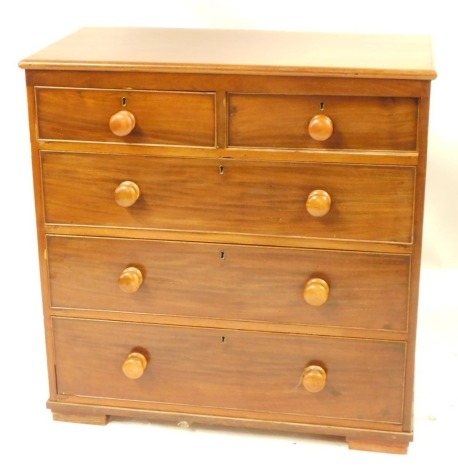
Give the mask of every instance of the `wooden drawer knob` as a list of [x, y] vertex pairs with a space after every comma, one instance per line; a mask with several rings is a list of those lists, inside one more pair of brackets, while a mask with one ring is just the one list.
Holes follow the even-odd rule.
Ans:
[[143, 374], [148, 364], [146, 357], [142, 353], [134, 351], [130, 353], [124, 361], [122, 367], [122, 371], [127, 378], [131, 379], [136, 379], [140, 378]]
[[303, 376], [303, 385], [305, 389], [309, 392], [315, 393], [319, 392], [325, 388], [327, 375], [325, 370], [321, 366], [315, 365], [311, 365], [305, 368]]
[[118, 281], [119, 286], [122, 291], [128, 293], [134, 293], [138, 291], [141, 286], [143, 282], [143, 277], [142, 273], [138, 268], [134, 267], [128, 267], [124, 269], [119, 278]]
[[135, 127], [136, 123], [135, 116], [130, 112], [126, 110], [123, 110], [118, 112], [111, 116], [109, 123], [110, 130], [116, 135], [121, 137], [129, 135]]
[[314, 306], [320, 306], [324, 304], [328, 300], [329, 292], [329, 287], [328, 283], [324, 280], [319, 278], [313, 278], [308, 281], [305, 286], [304, 291], [304, 298], [307, 304]]
[[331, 207], [331, 197], [325, 190], [318, 189], [311, 192], [308, 196], [306, 204], [306, 208], [310, 215], [314, 217], [322, 217], [328, 213]]
[[129, 207], [135, 204], [138, 199], [140, 195], [140, 190], [137, 184], [131, 181], [124, 181], [116, 188], [115, 193], [115, 201], [119, 206], [124, 207]]
[[328, 139], [332, 136], [333, 132], [333, 124], [331, 119], [327, 116], [323, 114], [318, 114], [313, 117], [310, 121], [308, 127], [308, 131], [311, 138], [317, 141], [324, 141]]

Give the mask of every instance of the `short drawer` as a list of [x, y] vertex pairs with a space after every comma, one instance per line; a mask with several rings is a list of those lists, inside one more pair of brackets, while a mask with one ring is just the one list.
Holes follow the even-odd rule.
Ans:
[[[41, 152], [44, 199], [45, 221], [49, 224], [70, 224], [96, 226], [141, 228], [180, 231], [260, 235], [302, 238], [412, 243], [412, 237], [415, 167], [402, 167], [250, 161], [186, 158]], [[312, 215], [306, 207], [316, 190], [327, 193], [328, 212], [323, 216]], [[127, 199], [115, 203], [115, 193], [124, 195]]]
[[51, 302], [53, 308], [63, 308], [145, 313], [162, 315], [291, 324], [316, 325], [406, 331], [407, 321], [410, 257], [405, 255], [395, 255], [229, 245], [79, 237], [47, 236]]
[[[230, 94], [228, 100], [229, 123], [228, 142], [229, 146], [271, 148], [359, 150], [385, 150], [414, 151], [417, 147], [418, 102], [416, 98], [315, 96], [279, 95]], [[332, 121], [332, 134], [323, 141], [313, 139], [308, 130], [310, 122], [315, 115], [325, 115]]]
[[169, 405], [175, 410], [187, 407], [205, 407], [205, 412], [212, 414], [225, 409], [240, 410], [240, 418], [247, 412], [257, 412], [265, 415], [274, 414], [305, 422], [312, 416], [325, 422], [334, 419], [378, 422], [400, 424], [402, 420], [406, 344], [399, 342], [391, 342], [249, 332], [223, 329], [175, 327], [100, 321], [53, 318], [53, 327], [58, 395], [67, 396], [141, 401], [145, 407]]
[[[37, 121], [38, 139], [43, 140], [78, 141], [159, 145], [175, 145], [215, 147], [215, 93], [149, 91], [142, 91], [114, 89], [89, 89], [36, 87]], [[125, 122], [124, 112], [130, 113], [134, 120]], [[129, 131], [130, 127], [122, 131], [117, 128], [124, 125], [134, 125], [133, 129]], [[118, 135], [111, 131], [111, 125], [119, 133], [130, 131], [126, 135]], [[110, 120], [117, 114], [119, 122], [110, 125]]]

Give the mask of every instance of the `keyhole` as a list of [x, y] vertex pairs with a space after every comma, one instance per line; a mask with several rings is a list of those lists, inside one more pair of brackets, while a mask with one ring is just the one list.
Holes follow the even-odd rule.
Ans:
[[320, 105], [320, 111], [324, 111], [325, 107], [324, 102], [321, 102]]
[[226, 342], [226, 337], [224, 336], [221, 337], [221, 342], [224, 343]]
[[220, 253], [220, 259], [225, 259], [225, 253], [226, 252], [222, 251]]
[[222, 175], [224, 174], [224, 167], [225, 166], [221, 165], [219, 167], [219, 174]]
[[127, 102], [127, 98], [126, 97], [122, 97], [122, 106], [126, 106]]

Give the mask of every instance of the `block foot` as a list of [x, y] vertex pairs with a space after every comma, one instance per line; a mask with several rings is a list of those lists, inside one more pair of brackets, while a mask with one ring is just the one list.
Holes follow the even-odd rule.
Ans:
[[109, 417], [106, 415], [101, 415], [93, 414], [95, 415], [85, 414], [71, 414], [67, 413], [53, 412], [53, 419], [56, 421], [69, 422], [87, 424], [106, 425]]
[[394, 442], [382, 440], [371, 440], [359, 439], [347, 438], [347, 442], [350, 449], [357, 450], [362, 450], [367, 451], [388, 453], [397, 454], [407, 454], [409, 442]]

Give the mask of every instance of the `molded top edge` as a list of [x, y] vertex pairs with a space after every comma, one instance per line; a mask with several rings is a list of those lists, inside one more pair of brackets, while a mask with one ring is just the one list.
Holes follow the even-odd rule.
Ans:
[[378, 35], [343, 33], [317, 33], [240, 30], [140, 28], [84, 28], [21, 61], [19, 65], [25, 69], [48, 70], [140, 71], [214, 73], [262, 74], [407, 79], [431, 80], [435, 78], [431, 40], [430, 36], [408, 35]]

